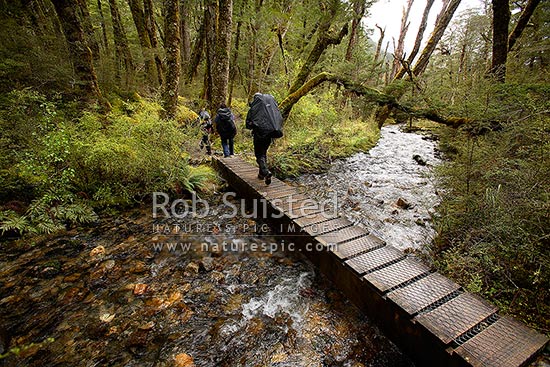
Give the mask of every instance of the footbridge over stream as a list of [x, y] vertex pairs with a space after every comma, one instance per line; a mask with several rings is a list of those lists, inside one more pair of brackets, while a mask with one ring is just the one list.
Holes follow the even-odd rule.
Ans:
[[237, 157], [213, 159], [214, 166], [240, 196], [248, 200], [260, 200], [267, 208], [268, 217], [274, 218], [286, 242], [294, 242], [296, 251], [303, 252], [318, 269], [397, 344], [422, 366], [523, 366], [530, 362], [546, 345], [548, 338], [514, 319], [499, 314], [497, 307], [473, 294], [467, 292], [459, 285], [377, 237], [361, 226], [357, 226], [342, 216], [323, 212], [323, 206], [317, 204], [294, 188], [277, 179], [268, 186], [257, 177], [258, 168]]

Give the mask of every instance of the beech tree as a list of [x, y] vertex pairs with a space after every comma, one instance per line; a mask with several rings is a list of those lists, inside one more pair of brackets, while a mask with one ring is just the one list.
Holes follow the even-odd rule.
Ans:
[[74, 2], [70, 0], [51, 0], [57, 15], [67, 42], [67, 47], [77, 80], [77, 91], [85, 101], [94, 102], [101, 101], [101, 94], [92, 60], [92, 53], [86, 42], [82, 25], [77, 14], [78, 8], [74, 7]]
[[181, 63], [180, 56], [180, 39], [179, 0], [165, 0], [164, 4], [165, 22], [164, 28], [165, 36], [166, 64], [166, 79], [163, 87], [162, 100], [166, 118], [174, 118], [177, 110], [178, 93]]

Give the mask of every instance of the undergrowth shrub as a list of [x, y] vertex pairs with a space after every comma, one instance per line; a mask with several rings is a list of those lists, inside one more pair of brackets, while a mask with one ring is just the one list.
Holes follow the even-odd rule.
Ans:
[[438, 236], [431, 250], [431, 256], [437, 268], [457, 280], [469, 290], [480, 293], [496, 302], [503, 311], [513, 314], [543, 330], [550, 330], [550, 325], [544, 315], [548, 315], [550, 300], [550, 204], [550, 119], [532, 109], [533, 117], [505, 124], [503, 130], [479, 136], [460, 131], [449, 130], [443, 135], [441, 145], [451, 159], [441, 166], [438, 172], [441, 185], [442, 203], [435, 222]]
[[[209, 184], [216, 177], [208, 167], [189, 167], [188, 156], [182, 149], [182, 143], [189, 139], [177, 121], [159, 119], [160, 105], [137, 98], [126, 101], [115, 101], [113, 111], [106, 116], [90, 111], [86, 111], [73, 118], [40, 95], [29, 90], [13, 91], [1, 101], [0, 122], [5, 133], [2, 137], [0, 148], [3, 157], [0, 168], [1, 176], [9, 179], [2, 182], [3, 203], [23, 197], [29, 200], [25, 211], [15, 211], [4, 205], [6, 210], [2, 213], [0, 231], [51, 233], [67, 225], [94, 221], [97, 217], [93, 209], [132, 204], [154, 191], [185, 192], [209, 189]], [[179, 114], [193, 119], [194, 113], [182, 107]], [[25, 190], [28, 196], [19, 196]]]

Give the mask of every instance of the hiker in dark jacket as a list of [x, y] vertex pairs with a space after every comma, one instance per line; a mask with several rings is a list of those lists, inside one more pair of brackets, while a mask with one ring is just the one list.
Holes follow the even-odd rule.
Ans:
[[250, 109], [248, 112], [246, 120], [246, 128], [252, 130], [253, 134], [254, 152], [259, 168], [258, 178], [264, 180], [268, 186], [271, 182], [272, 174], [267, 165], [267, 151], [272, 142], [272, 138], [278, 138], [282, 137], [282, 125], [283, 119], [273, 96], [266, 94], [256, 93], [253, 100], [250, 104]]
[[221, 142], [224, 154], [224, 157], [228, 157], [234, 155], [234, 138], [237, 132], [236, 127], [234, 121], [234, 117], [230, 109], [226, 105], [222, 103], [219, 108], [216, 116], [214, 120], [216, 125], [216, 129], [221, 138]]

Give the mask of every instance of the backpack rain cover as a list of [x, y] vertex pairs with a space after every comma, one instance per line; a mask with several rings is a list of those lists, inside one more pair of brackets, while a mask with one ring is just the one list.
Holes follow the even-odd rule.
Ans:
[[255, 135], [257, 135], [262, 138], [270, 137], [271, 138], [279, 138], [283, 136], [282, 126], [283, 124], [283, 118], [278, 108], [277, 103], [272, 95], [268, 94], [261, 94], [257, 93], [254, 98], [247, 115], [246, 122], [246, 127], [253, 130]]

